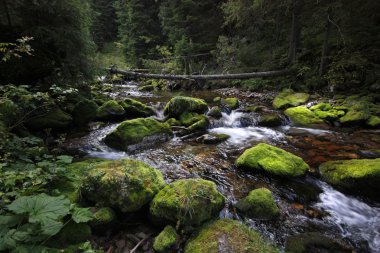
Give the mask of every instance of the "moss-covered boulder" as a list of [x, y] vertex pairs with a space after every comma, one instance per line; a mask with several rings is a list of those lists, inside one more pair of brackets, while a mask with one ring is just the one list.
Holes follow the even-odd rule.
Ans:
[[95, 119], [97, 115], [98, 106], [95, 102], [91, 100], [86, 99], [77, 103], [74, 108], [72, 113], [74, 124], [77, 126], [83, 126]]
[[338, 120], [341, 117], [345, 115], [345, 111], [341, 110], [331, 109], [326, 111], [320, 110], [314, 110], [314, 114], [318, 117], [324, 120], [330, 121], [334, 121]]
[[368, 120], [366, 121], [366, 125], [372, 128], [380, 128], [380, 117], [376, 116], [370, 116]]
[[64, 129], [66, 128], [72, 123], [73, 119], [69, 114], [65, 112], [58, 108], [56, 108], [51, 110], [45, 114], [41, 115], [42, 116], [35, 117], [26, 122], [26, 125], [30, 128], [37, 130], [45, 129], [49, 128], [56, 129]]
[[150, 143], [148, 145], [156, 144], [168, 140], [172, 135], [172, 131], [169, 124], [160, 122], [152, 118], [140, 118], [138, 119], [128, 120], [123, 122], [112, 132], [106, 136], [105, 140], [106, 144], [114, 148], [126, 151], [132, 151], [136, 150], [136, 144]]
[[113, 100], [106, 101], [103, 105], [98, 108], [97, 113], [97, 118], [100, 120], [119, 120], [124, 118], [125, 116], [125, 111], [123, 107], [117, 101]]
[[247, 106], [242, 110], [245, 112], [262, 112], [265, 108], [264, 106], [252, 105], [248, 106]]
[[342, 117], [338, 121], [343, 125], [347, 126], [358, 125], [364, 125], [366, 122], [371, 116], [372, 115], [376, 113], [379, 107], [375, 104], [371, 102], [371, 100], [367, 97], [360, 97], [353, 96], [346, 98], [342, 104], [342, 105], [347, 107], [348, 109], [347, 113]]
[[299, 106], [297, 107], [289, 108], [284, 111], [285, 115], [289, 117], [292, 122], [298, 125], [305, 126], [321, 125], [325, 122], [317, 116], [310, 110], [307, 108], [303, 106]]
[[368, 120], [370, 116], [370, 115], [367, 111], [357, 110], [349, 110], [346, 115], [340, 118], [339, 121], [341, 123], [348, 126], [353, 125], [361, 124]]
[[290, 89], [285, 89], [276, 96], [272, 104], [275, 109], [284, 109], [288, 107], [297, 106], [298, 106], [307, 102], [310, 96], [309, 94], [305, 93], [295, 93]]
[[169, 118], [169, 119], [165, 121], [165, 122], [171, 126], [181, 126], [181, 122], [178, 120], [174, 118]]
[[319, 104], [312, 106], [309, 108], [311, 111], [319, 110], [322, 111], [328, 111], [332, 109], [332, 105], [329, 103], [319, 103]]
[[118, 103], [124, 108], [127, 117], [131, 118], [136, 117], [148, 117], [156, 114], [153, 108], [142, 103], [138, 101], [133, 99], [128, 98], [123, 101]]
[[251, 148], [246, 150], [236, 161], [236, 165], [239, 167], [260, 171], [264, 171], [270, 174], [278, 176], [289, 177], [297, 177], [302, 176], [308, 171], [309, 167], [303, 160], [303, 159], [288, 152], [279, 148], [263, 143], [261, 143]]
[[332, 185], [359, 193], [374, 196], [376, 196], [380, 190], [380, 158], [378, 159], [362, 159], [344, 160], [332, 161], [321, 164], [319, 168], [322, 178], [322, 179]]
[[263, 219], [268, 220], [277, 217], [280, 213], [279, 209], [275, 202], [271, 191], [265, 188], [260, 188], [251, 191], [248, 196], [239, 201], [236, 206], [238, 210], [246, 214], [251, 218], [258, 219]]
[[93, 219], [90, 223], [90, 225], [94, 227], [106, 225], [111, 223], [115, 221], [116, 217], [116, 215], [113, 209], [108, 207], [103, 207], [99, 208], [95, 208], [93, 212]]
[[276, 114], [268, 114], [261, 116], [258, 122], [258, 125], [261, 126], [270, 127], [274, 127], [281, 126], [282, 124], [282, 120], [280, 116]]
[[219, 108], [221, 107], [215, 106], [211, 108], [207, 114], [209, 116], [217, 119], [222, 117], [222, 110]]
[[239, 108], [239, 99], [237, 98], [224, 98], [226, 99], [222, 99], [222, 105], [230, 110], [234, 110], [238, 108]]
[[199, 253], [203, 252], [212, 253], [222, 253], [226, 252], [241, 253], [277, 253], [281, 252], [262, 238], [259, 233], [251, 229], [238, 221], [230, 219], [221, 219], [209, 223], [205, 225], [196, 233], [189, 240], [184, 250], [185, 253]]
[[95, 166], [84, 179], [81, 188], [82, 194], [86, 199], [95, 203], [99, 206], [107, 206], [123, 212], [134, 212], [138, 210], [143, 206], [150, 202], [159, 190], [163, 188], [166, 184], [160, 171], [140, 161], [123, 159], [125, 160], [110, 161], [106, 161], [98, 163]]
[[172, 98], [166, 105], [164, 109], [164, 114], [169, 117], [177, 118], [178, 119], [180, 115], [189, 112], [201, 113], [205, 113], [208, 109], [208, 106], [206, 102], [202, 99], [181, 96], [177, 96], [177, 97]]
[[162, 189], [154, 198], [150, 206], [150, 214], [155, 222], [170, 222], [176, 225], [178, 221], [182, 226], [190, 225], [197, 226], [214, 217], [224, 206], [225, 197], [218, 191], [216, 186], [213, 182], [201, 179], [183, 179], [174, 182]]
[[175, 245], [179, 237], [175, 229], [171, 226], [166, 226], [162, 232], [154, 239], [153, 248], [156, 252], [161, 253], [165, 253], [170, 252], [170, 251]]
[[182, 125], [186, 126], [188, 134], [189, 133], [198, 132], [202, 132], [206, 131], [209, 125], [209, 122], [207, 116], [203, 114], [191, 113], [185, 113], [181, 115], [179, 119]]

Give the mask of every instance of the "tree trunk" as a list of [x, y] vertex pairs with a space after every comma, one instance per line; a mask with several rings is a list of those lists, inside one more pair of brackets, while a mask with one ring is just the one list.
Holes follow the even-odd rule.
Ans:
[[6, 14], [7, 19], [9, 27], [12, 27], [12, 22], [9, 11], [8, 7], [7, 0], [2, 0], [3, 4], [4, 10]]
[[143, 73], [127, 70], [120, 70], [109, 68], [108, 71], [112, 74], [121, 74], [127, 76], [131, 78], [140, 78], [155, 79], [178, 80], [191, 80], [195, 81], [218, 80], [229, 80], [233, 79], [237, 80], [244, 79], [256, 78], [269, 77], [274, 77], [287, 75], [292, 73], [292, 70], [288, 69], [273, 71], [260, 72], [246, 73], [214, 75], [181, 75], [159, 74], [155, 74]]
[[321, 55], [321, 59], [319, 71], [319, 75], [320, 77], [324, 75], [326, 72], [327, 64], [327, 60], [329, 52], [329, 40], [331, 32], [331, 24], [329, 16], [330, 16], [331, 11], [329, 10], [328, 9], [327, 15], [327, 19], [325, 36], [322, 49]]
[[289, 51], [288, 56], [289, 63], [291, 64], [295, 62], [297, 57], [297, 52], [300, 42], [301, 27], [300, 22], [300, 15], [302, 7], [302, 0], [293, 0], [292, 26]]

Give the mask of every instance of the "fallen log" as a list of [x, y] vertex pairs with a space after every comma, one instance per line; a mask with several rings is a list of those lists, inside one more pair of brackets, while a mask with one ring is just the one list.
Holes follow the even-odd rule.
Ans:
[[120, 70], [112, 68], [108, 68], [109, 73], [114, 74], [119, 74], [124, 75], [130, 78], [138, 78], [155, 79], [178, 80], [189, 80], [198, 81], [221, 80], [230, 80], [235, 79], [235, 80], [256, 78], [271, 77], [275, 77], [287, 75], [291, 74], [294, 70], [290, 69], [278, 70], [273, 71], [257, 72], [248, 73], [226, 74], [199, 75], [185, 75], [163, 74], [157, 74], [145, 73], [137, 72], [129, 70]]

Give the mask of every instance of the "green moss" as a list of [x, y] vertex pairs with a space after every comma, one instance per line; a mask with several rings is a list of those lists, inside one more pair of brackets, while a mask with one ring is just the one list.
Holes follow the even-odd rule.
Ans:
[[205, 114], [189, 113], [185, 113], [180, 116], [180, 120], [181, 124], [187, 127], [187, 131], [190, 133], [200, 131], [206, 131], [208, 127], [209, 123], [207, 116], [203, 115]]
[[94, 213], [94, 220], [93, 220], [90, 222], [91, 226], [96, 226], [108, 224], [112, 222], [116, 219], [116, 215], [113, 209], [112, 209], [108, 207], [98, 208]]
[[282, 120], [278, 115], [274, 114], [269, 114], [267, 115], [263, 115], [260, 119], [258, 123], [258, 125], [262, 126], [271, 127], [281, 126], [282, 124]]
[[263, 170], [268, 173], [279, 176], [290, 177], [296, 177], [301, 176], [305, 174], [310, 167], [304, 162], [302, 158], [296, 156], [286, 151], [281, 149], [264, 143], [261, 143], [253, 147], [244, 151], [244, 152], [236, 161], [236, 165], [240, 167], [257, 170]]
[[216, 186], [213, 182], [201, 179], [182, 179], [174, 182], [164, 188], [156, 195], [151, 203], [150, 212], [155, 221], [161, 222], [166, 221], [172, 222], [174, 225], [178, 222], [182, 225], [201, 225], [203, 222], [212, 218], [223, 208], [225, 199], [223, 195], [218, 191]]
[[369, 195], [376, 195], [380, 190], [380, 158], [378, 159], [360, 159], [333, 161], [328, 162], [321, 164], [319, 168], [322, 178], [327, 182], [335, 186], [355, 191], [357, 193], [361, 193]]
[[247, 112], [259, 112], [263, 111], [264, 107], [262, 106], [248, 106], [244, 108], [244, 111]]
[[246, 214], [251, 218], [258, 219], [271, 219], [276, 217], [281, 213], [273, 198], [271, 191], [265, 188], [260, 188], [251, 191], [248, 196], [243, 199], [239, 201], [236, 207], [242, 212]]
[[97, 118], [101, 119], [102, 120], [114, 120], [122, 118], [125, 116], [125, 112], [124, 108], [116, 101], [114, 100], [110, 100], [106, 102], [103, 105], [98, 108], [97, 114]]
[[137, 89], [140, 91], [154, 91], [156, 88], [156, 86], [152, 85], [143, 85], [145, 86], [141, 86]]
[[223, 219], [211, 222], [202, 227], [203, 228], [190, 238], [184, 250], [185, 253], [198, 253], [202, 252], [213, 253], [227, 252], [242, 253], [279, 253], [279, 250], [272, 246], [261, 238], [260, 234], [237, 221], [229, 219]]
[[181, 126], [181, 122], [174, 118], [168, 118], [170, 119], [166, 120], [166, 123], [170, 125], [171, 126]]
[[217, 106], [215, 106], [211, 108], [207, 114], [209, 116], [216, 118], [220, 118], [222, 117], [222, 113], [221, 109]]
[[331, 108], [332, 110], [332, 108], [331, 104], [327, 103], [320, 103], [318, 104], [313, 106], [309, 108], [312, 111], [316, 110], [325, 111], [329, 111]]
[[156, 114], [153, 108], [142, 103], [138, 101], [133, 99], [128, 98], [121, 102], [120, 103], [124, 109], [127, 117], [148, 117]]
[[71, 116], [65, 112], [58, 108], [55, 108], [47, 113], [47, 114], [37, 117], [33, 118], [26, 123], [28, 127], [38, 130], [50, 128], [55, 129], [64, 129], [68, 127], [72, 122], [73, 120]]
[[[138, 143], [142, 141], [146, 138], [150, 138], [151, 143], [162, 141], [162, 139], [168, 139], [172, 134], [170, 126], [166, 123], [162, 123], [152, 118], [141, 118], [137, 119], [129, 120], [123, 122], [112, 132], [106, 136], [105, 140], [106, 144], [112, 147], [125, 151], [129, 151], [129, 146]], [[162, 136], [165, 138], [153, 138], [157, 136]]]
[[185, 113], [187, 112], [204, 113], [208, 110], [208, 106], [206, 102], [202, 99], [193, 98], [189, 97], [178, 96], [173, 98], [172, 98], [166, 105], [164, 109], [164, 114], [168, 116], [169, 117], [177, 118], [178, 119], [180, 115]]
[[234, 110], [238, 108], [239, 106], [239, 100], [236, 98], [224, 98], [226, 99], [222, 99], [222, 104], [226, 107], [231, 110]]
[[345, 112], [343, 110], [339, 110], [333, 109], [327, 111], [317, 110], [319, 109], [315, 110], [314, 111], [315, 115], [322, 119], [330, 121], [334, 121], [341, 117], [345, 115]]
[[106, 161], [96, 164], [95, 168], [89, 172], [88, 176], [84, 178], [81, 189], [84, 197], [100, 206], [108, 206], [119, 210], [122, 212], [134, 212], [138, 210], [143, 206], [151, 201], [154, 195], [165, 186], [165, 182], [160, 171], [140, 161], [130, 160], [124, 159], [126, 160]]
[[368, 112], [369, 111], [353, 110], [355, 109], [347, 111], [347, 114], [339, 119], [339, 122], [345, 125], [353, 125], [360, 124], [364, 122], [369, 119], [370, 115]]
[[21, 111], [18, 105], [11, 100], [7, 99], [0, 99], [0, 119], [6, 126], [10, 126], [16, 123], [18, 119], [21, 115]]
[[220, 98], [222, 97], [215, 97], [214, 99], [213, 97], [213, 102], [216, 103], [220, 103], [222, 99]]
[[275, 109], [282, 109], [293, 106], [297, 106], [306, 103], [310, 96], [309, 94], [305, 93], [295, 93], [291, 90], [290, 89], [286, 89], [279, 93], [274, 100], [272, 104]]
[[72, 114], [74, 122], [74, 124], [81, 126], [85, 125], [89, 122], [95, 119], [97, 114], [98, 106], [94, 101], [88, 100], [87, 99], [81, 101], [76, 104], [73, 110]]
[[367, 120], [366, 124], [368, 124], [366, 125], [372, 128], [376, 128], [380, 127], [380, 117], [376, 116], [369, 116], [371, 117]]
[[175, 229], [171, 226], [166, 226], [162, 232], [156, 237], [153, 244], [153, 248], [156, 252], [160, 253], [164, 253], [169, 251], [176, 243], [179, 237]]
[[311, 111], [307, 108], [303, 106], [299, 106], [297, 107], [289, 108], [284, 112], [292, 121], [294, 123], [298, 125], [306, 126], [319, 124], [323, 124], [324, 122], [323, 120], [319, 118]]

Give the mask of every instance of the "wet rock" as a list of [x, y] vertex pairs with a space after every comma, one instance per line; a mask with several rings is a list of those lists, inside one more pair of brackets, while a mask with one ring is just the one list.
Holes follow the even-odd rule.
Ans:
[[258, 124], [259, 126], [274, 127], [280, 126], [282, 125], [282, 121], [281, 117], [275, 114], [266, 114], [268, 115], [264, 115], [259, 119]]
[[187, 133], [201, 132], [205, 132], [209, 126], [209, 122], [207, 116], [203, 114], [191, 113], [185, 113], [180, 116], [180, 120], [181, 124], [185, 126], [187, 130]]
[[95, 165], [95, 166], [83, 180], [81, 188], [82, 193], [85, 198], [95, 203], [99, 206], [107, 206], [118, 209], [122, 212], [134, 212], [138, 210], [152, 199], [157, 192], [165, 186], [165, 182], [160, 171], [140, 161], [124, 159], [126, 160], [108, 161], [101, 162]]
[[309, 167], [303, 160], [303, 159], [288, 152], [279, 148], [263, 143], [261, 143], [253, 147], [244, 151], [244, 152], [236, 161], [236, 165], [240, 167], [260, 171], [264, 171], [270, 174], [278, 176], [289, 177], [297, 177], [302, 176], [308, 171]]
[[193, 253], [208, 252], [213, 253], [222, 252], [245, 253], [273, 253], [280, 251], [273, 246], [272, 246], [261, 238], [260, 234], [239, 222], [231, 219], [223, 219], [211, 222], [205, 225], [196, 233], [189, 240], [184, 250], [185, 253]]
[[226, 99], [222, 99], [222, 105], [228, 109], [230, 110], [234, 110], [238, 108], [239, 108], [239, 102], [238, 98], [224, 98]]
[[321, 125], [324, 124], [324, 121], [318, 117], [311, 111], [307, 108], [303, 106], [299, 106], [297, 107], [289, 108], [284, 112], [286, 116], [288, 116], [292, 122], [298, 125], [305, 126]]
[[153, 108], [142, 103], [138, 101], [133, 99], [128, 98], [123, 101], [118, 103], [124, 108], [127, 117], [129, 118], [144, 117], [148, 117], [156, 114]]
[[226, 140], [230, 138], [230, 136], [225, 134], [209, 133], [211, 134], [206, 134], [201, 136], [197, 138], [197, 141], [200, 142], [207, 144], [217, 144]]
[[68, 127], [72, 122], [73, 120], [71, 116], [67, 113], [58, 108], [56, 108], [51, 110], [46, 114], [36, 117], [33, 118], [26, 122], [26, 125], [30, 128], [37, 130], [45, 129], [49, 128], [56, 129], [64, 129]]
[[310, 95], [306, 93], [294, 93], [294, 91], [290, 89], [286, 89], [282, 91], [275, 97], [275, 98], [272, 104], [275, 109], [284, 109], [288, 107], [297, 106], [298, 106], [307, 102], [309, 98]]
[[171, 226], [166, 226], [162, 232], [154, 239], [153, 248], [156, 252], [161, 253], [165, 253], [170, 252], [171, 248], [173, 248], [179, 238], [179, 237], [175, 229]]
[[246, 106], [243, 110], [243, 112], [261, 112], [266, 108], [263, 106]]
[[378, 193], [380, 190], [380, 159], [354, 159], [350, 160], [346, 160], [332, 161], [321, 164], [319, 168], [322, 178], [327, 182], [332, 185], [355, 192], [355, 193], [368, 195], [369, 196], [378, 197]]
[[214, 108], [213, 106], [207, 114], [208, 116], [213, 117], [217, 119], [218, 119], [222, 117], [222, 113], [221, 109], [217, 106], [214, 106]]
[[[126, 151], [136, 151], [136, 145], [142, 142], [149, 143], [150, 145], [159, 143], [168, 140], [172, 135], [172, 131], [169, 125], [165, 123], [162, 123], [152, 118], [141, 118], [137, 119], [129, 120], [123, 122], [112, 132], [106, 136], [105, 141], [106, 144], [114, 148]], [[140, 146], [143, 147], [144, 143]]]
[[85, 99], [81, 101], [76, 104], [73, 110], [72, 114], [74, 122], [75, 125], [80, 126], [84, 126], [88, 123], [95, 119], [97, 114], [98, 106], [94, 101]]
[[248, 196], [239, 201], [236, 206], [238, 210], [246, 214], [251, 218], [269, 220], [279, 216], [280, 211], [273, 198], [271, 191], [265, 188], [260, 188], [251, 191]]
[[115, 100], [112, 100], [105, 102], [103, 105], [98, 108], [97, 114], [97, 118], [100, 120], [107, 120], [105, 121], [112, 120], [119, 120], [124, 118], [125, 116], [125, 111], [123, 107], [116, 101]]
[[213, 182], [201, 179], [183, 179], [174, 182], [162, 189], [154, 198], [150, 206], [150, 213], [155, 222], [170, 222], [174, 224], [179, 224], [182, 226], [198, 226], [213, 217], [223, 208], [225, 199], [223, 195], [218, 191], [216, 186]]
[[355, 252], [354, 249], [342, 241], [341, 241], [328, 237], [317, 232], [311, 232], [309, 233], [300, 234], [291, 236], [286, 239], [285, 248], [286, 252], [293, 253], [319, 253], [324, 252], [329, 253], [327, 252], [342, 253], [350, 253]]
[[178, 119], [180, 115], [185, 113], [188, 112], [200, 113], [204, 113], [208, 110], [208, 106], [206, 102], [202, 99], [195, 98], [189, 97], [178, 96], [173, 98], [166, 104], [166, 105], [164, 109], [164, 114], [169, 117], [177, 118]]
[[170, 125], [171, 126], [181, 126], [181, 122], [174, 118], [169, 118], [171, 119], [166, 120], [166, 123]]

